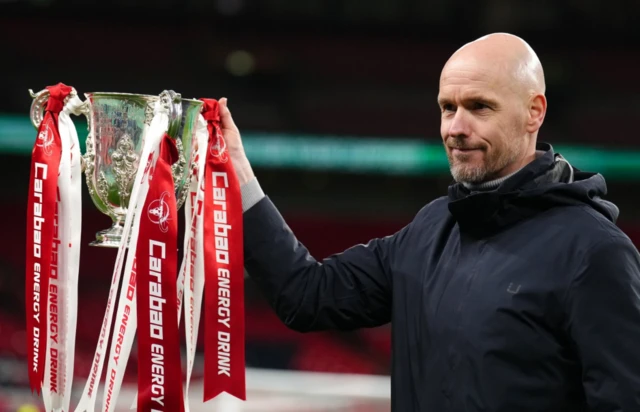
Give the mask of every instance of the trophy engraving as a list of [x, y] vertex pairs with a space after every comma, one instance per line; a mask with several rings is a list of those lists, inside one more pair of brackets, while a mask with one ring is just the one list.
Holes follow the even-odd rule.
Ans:
[[145, 118], [144, 123], [148, 126], [150, 125], [154, 115], [154, 103], [149, 101], [145, 107]]
[[111, 156], [115, 178], [118, 188], [118, 194], [123, 203], [128, 204], [130, 197], [132, 184], [137, 170], [139, 157], [134, 151], [133, 143], [129, 135], [124, 134], [118, 141], [116, 149]]

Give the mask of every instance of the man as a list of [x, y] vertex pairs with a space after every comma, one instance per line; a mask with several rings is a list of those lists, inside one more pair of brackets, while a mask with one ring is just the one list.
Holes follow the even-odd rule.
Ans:
[[523, 40], [508, 34], [492, 34], [464, 46], [451, 57], [441, 73], [438, 101], [442, 113], [441, 133], [455, 182], [446, 196], [429, 203], [399, 232], [317, 262], [294, 236], [270, 200], [262, 193], [243, 151], [240, 136], [227, 107], [226, 99], [221, 99], [224, 134], [242, 187], [245, 231], [245, 266], [283, 322], [298, 331], [373, 327], [392, 321], [392, 408], [396, 412], [495, 411], [503, 412], [640, 411], [640, 256], [628, 238], [615, 225], [618, 208], [601, 198], [607, 192], [603, 176], [576, 170], [547, 144], [537, 143], [537, 135], [544, 119], [547, 105], [543, 70], [535, 53]]

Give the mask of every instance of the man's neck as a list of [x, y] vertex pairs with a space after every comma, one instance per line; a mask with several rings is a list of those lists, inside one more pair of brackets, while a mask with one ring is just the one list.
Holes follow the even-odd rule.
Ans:
[[518, 170], [510, 174], [499, 178], [488, 181], [477, 183], [465, 182], [461, 182], [463, 186], [472, 191], [488, 191], [493, 190], [499, 187], [504, 181], [518, 172]]

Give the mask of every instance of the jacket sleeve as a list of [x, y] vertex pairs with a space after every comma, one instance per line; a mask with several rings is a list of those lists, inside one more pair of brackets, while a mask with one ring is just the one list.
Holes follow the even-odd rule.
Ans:
[[588, 252], [568, 292], [569, 333], [576, 346], [582, 366], [583, 385], [590, 412], [625, 412], [640, 411], [640, 258], [638, 252], [628, 238], [619, 237], [607, 239], [594, 249]]
[[[392, 236], [373, 240], [365, 245], [358, 245], [320, 262], [316, 261], [296, 238], [272, 202], [266, 196], [243, 214], [245, 267], [249, 275], [257, 284], [278, 316], [288, 327], [301, 332], [328, 329], [350, 330], [355, 328], [379, 326], [390, 321], [391, 313], [391, 276], [390, 261], [393, 251], [406, 228]], [[330, 241], [332, 233], [318, 234]]]

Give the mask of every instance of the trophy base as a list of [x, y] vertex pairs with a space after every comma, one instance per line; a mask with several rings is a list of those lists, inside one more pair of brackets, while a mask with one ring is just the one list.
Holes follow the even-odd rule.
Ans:
[[112, 226], [108, 229], [96, 233], [96, 240], [90, 243], [90, 246], [110, 248], [119, 248], [122, 240], [123, 226], [118, 223], [119, 222], [114, 222]]

